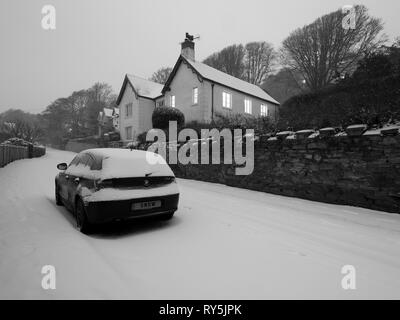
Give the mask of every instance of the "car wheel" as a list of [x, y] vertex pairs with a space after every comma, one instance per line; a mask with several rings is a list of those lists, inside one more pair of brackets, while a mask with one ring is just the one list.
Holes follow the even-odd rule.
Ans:
[[90, 231], [90, 225], [88, 221], [85, 208], [83, 202], [79, 199], [76, 204], [75, 211], [76, 224], [76, 228], [81, 232], [87, 235]]
[[60, 197], [57, 185], [56, 184], [55, 191], [55, 197], [56, 205], [58, 206], [62, 206], [63, 204]]
[[173, 212], [170, 212], [166, 214], [161, 215], [161, 220], [169, 220], [173, 218], [175, 211], [171, 211]]

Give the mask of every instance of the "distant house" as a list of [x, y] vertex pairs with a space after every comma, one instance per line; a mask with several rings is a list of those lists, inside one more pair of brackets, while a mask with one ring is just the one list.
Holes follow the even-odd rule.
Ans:
[[113, 108], [112, 116], [113, 122], [113, 126], [115, 131], [119, 131], [119, 108], [115, 107], [116, 108]]
[[181, 53], [167, 81], [164, 86], [132, 75], [126, 75], [117, 101], [121, 113], [120, 118], [121, 138], [125, 141], [134, 140], [138, 134], [151, 129], [151, 116], [154, 109], [158, 106], [164, 105], [177, 108], [184, 113], [186, 122], [191, 121], [208, 122], [212, 121], [216, 113], [226, 114], [237, 113], [247, 114], [255, 116], [267, 116], [275, 120], [278, 113], [279, 102], [272, 98], [269, 94], [259, 87], [227, 74], [195, 60], [195, 45], [192, 37], [187, 34], [185, 40], [181, 45]]
[[125, 78], [117, 100], [117, 104], [120, 110], [119, 120], [121, 140], [128, 142], [134, 140], [138, 134], [147, 131], [152, 128], [152, 113], [155, 107], [163, 104], [163, 97], [162, 93], [163, 85], [136, 76], [127, 74]]
[[103, 108], [103, 110], [99, 112], [98, 119], [97, 117], [98, 123], [98, 136], [102, 136], [105, 133], [111, 131], [119, 131], [119, 112], [118, 108]]

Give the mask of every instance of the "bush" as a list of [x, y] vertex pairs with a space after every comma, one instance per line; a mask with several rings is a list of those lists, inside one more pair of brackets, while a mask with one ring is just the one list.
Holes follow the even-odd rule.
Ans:
[[146, 139], [147, 132], [146, 131], [141, 133], [137, 136], [137, 140], [138, 144], [145, 144], [147, 142]]
[[276, 130], [274, 123], [267, 117], [257, 117], [249, 115], [239, 114], [234, 113], [234, 114], [225, 115], [220, 113], [216, 113], [213, 122], [204, 122], [192, 121], [186, 124], [184, 128], [190, 128], [196, 131], [199, 137], [201, 134], [201, 129], [208, 129], [210, 130], [214, 128], [219, 130], [228, 129], [232, 130], [236, 129], [240, 129], [244, 130], [249, 129], [254, 129], [256, 135], [272, 133]]
[[18, 138], [11, 138], [3, 142], [2, 143], [2, 144], [7, 145], [22, 146], [28, 147], [31, 143], [22, 139]]
[[275, 131], [275, 126], [273, 122], [267, 117], [255, 117], [255, 116], [236, 113], [225, 115], [218, 113], [217, 112], [214, 121], [214, 126], [220, 130], [227, 128], [232, 130], [235, 129], [240, 129], [244, 130], [249, 129], [254, 129], [256, 135], [264, 134], [269, 133]]
[[193, 121], [191, 121], [185, 124], [184, 128], [189, 128], [195, 130], [199, 137], [200, 137], [201, 133], [201, 129], [211, 129], [216, 127], [211, 124], [211, 123], [204, 122], [200, 122], [195, 120]]
[[163, 106], [162, 107], [158, 107], [153, 111], [152, 118], [152, 122], [153, 128], [162, 129], [164, 130], [169, 128], [169, 121], [177, 121], [178, 127], [178, 129], [183, 127], [185, 122], [184, 114], [179, 110], [175, 108]]

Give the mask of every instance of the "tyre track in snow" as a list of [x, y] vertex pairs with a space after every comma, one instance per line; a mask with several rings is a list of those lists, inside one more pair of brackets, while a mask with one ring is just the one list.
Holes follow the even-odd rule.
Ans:
[[[47, 155], [41, 158], [20, 160], [0, 169], [0, 187], [2, 191], [0, 206], [0, 298], [36, 298], [40, 299], [67, 298], [171, 298], [189, 299], [194, 298], [238, 299], [255, 298], [400, 298], [400, 216], [364, 209], [326, 204], [251, 191], [202, 182], [177, 179], [181, 192], [181, 202], [175, 218], [168, 222], [152, 222], [108, 230], [89, 236], [82, 235], [73, 227], [74, 219], [63, 207], [57, 207], [54, 202], [54, 179], [57, 163], [71, 161], [73, 153], [48, 149]], [[340, 266], [353, 263], [357, 269], [357, 291], [343, 291], [340, 287]], [[52, 292], [41, 289], [41, 266], [54, 263], [57, 271], [57, 289]]]

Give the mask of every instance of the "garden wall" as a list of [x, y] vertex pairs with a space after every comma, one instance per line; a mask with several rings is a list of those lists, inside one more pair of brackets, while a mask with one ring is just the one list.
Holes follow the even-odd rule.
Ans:
[[335, 136], [333, 129], [323, 130], [308, 137], [311, 132], [285, 133], [278, 133], [276, 137], [265, 139], [261, 138], [255, 141], [255, 161], [253, 174], [246, 176], [235, 176], [235, 165], [197, 165], [193, 164], [185, 165], [170, 165], [177, 177], [200, 180], [225, 184], [231, 186], [325, 202], [351, 205], [392, 212], [400, 212], [400, 136], [397, 129], [387, 130], [384, 136], [378, 129], [376, 132], [358, 133], [355, 127], [355, 132], [343, 133]]

